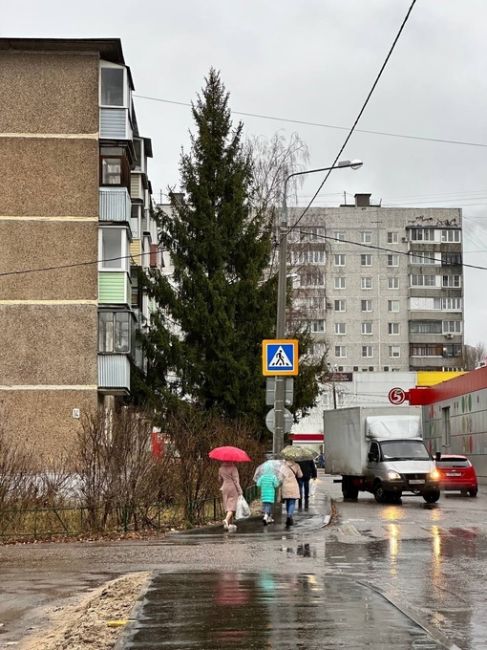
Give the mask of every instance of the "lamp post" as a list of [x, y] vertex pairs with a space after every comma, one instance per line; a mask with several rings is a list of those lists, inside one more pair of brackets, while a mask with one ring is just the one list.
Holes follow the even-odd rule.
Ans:
[[[359, 169], [364, 163], [359, 160], [343, 160], [333, 166], [302, 171], [290, 174], [285, 178], [283, 192], [282, 211], [278, 230], [279, 248], [278, 289], [277, 305], [276, 338], [281, 339], [285, 337], [286, 331], [286, 294], [287, 284], [286, 280], [287, 262], [287, 245], [288, 223], [287, 194], [288, 184], [291, 178], [299, 176], [345, 168]], [[284, 437], [285, 387], [285, 376], [275, 376], [275, 394], [274, 401], [275, 423], [273, 438], [273, 455], [277, 455], [283, 447]]]

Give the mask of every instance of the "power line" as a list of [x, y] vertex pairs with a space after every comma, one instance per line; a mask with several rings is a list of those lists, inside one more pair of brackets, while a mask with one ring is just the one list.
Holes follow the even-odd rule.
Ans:
[[[479, 148], [487, 148], [487, 143], [483, 143], [453, 139], [431, 137], [380, 131], [363, 129], [355, 129], [355, 133], [361, 133], [369, 135], [375, 135], [403, 139], [445, 144], [476, 147]], [[236, 111], [232, 110], [232, 114], [248, 117], [273, 121], [337, 130], [348, 131], [350, 127], [296, 119], [249, 112]], [[186, 107], [192, 107], [191, 103], [144, 95], [134, 94], [135, 98]]]
[[[417, 0], [412, 0], [411, 4], [382, 65], [370, 90], [356, 118], [331, 166], [335, 167], [351, 137], [370, 100], [375, 89], [385, 69], [399, 39]], [[312, 205], [315, 199], [323, 187], [331, 173], [333, 169], [330, 169], [306, 207], [294, 225], [296, 227]]]

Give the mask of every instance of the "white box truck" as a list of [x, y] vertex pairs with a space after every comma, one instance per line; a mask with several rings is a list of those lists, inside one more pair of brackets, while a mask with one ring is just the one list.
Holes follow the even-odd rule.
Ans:
[[379, 503], [390, 502], [399, 502], [403, 493], [420, 496], [428, 503], [435, 503], [440, 498], [439, 473], [421, 437], [421, 411], [415, 407], [385, 406], [381, 407], [352, 407], [324, 412], [325, 462], [327, 474], [342, 475], [342, 491], [345, 499], [356, 499], [360, 490], [372, 492]]

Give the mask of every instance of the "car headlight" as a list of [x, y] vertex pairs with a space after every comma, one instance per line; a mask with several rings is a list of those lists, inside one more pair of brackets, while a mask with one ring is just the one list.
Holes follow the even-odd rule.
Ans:
[[400, 474], [397, 472], [393, 471], [389, 471], [387, 475], [389, 480], [398, 480], [402, 478]]
[[432, 481], [439, 481], [441, 477], [441, 475], [438, 469], [434, 469], [429, 475], [429, 479]]

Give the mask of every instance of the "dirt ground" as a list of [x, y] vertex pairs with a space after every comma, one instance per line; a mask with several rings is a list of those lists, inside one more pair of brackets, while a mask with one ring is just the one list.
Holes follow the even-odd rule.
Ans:
[[69, 606], [52, 608], [46, 612], [48, 623], [43, 629], [28, 637], [18, 646], [19, 650], [85, 650], [89, 649], [106, 650], [113, 648], [123, 630], [137, 599], [145, 586], [149, 578], [149, 572], [141, 572], [127, 575], [107, 583], [91, 592], [77, 603]]

